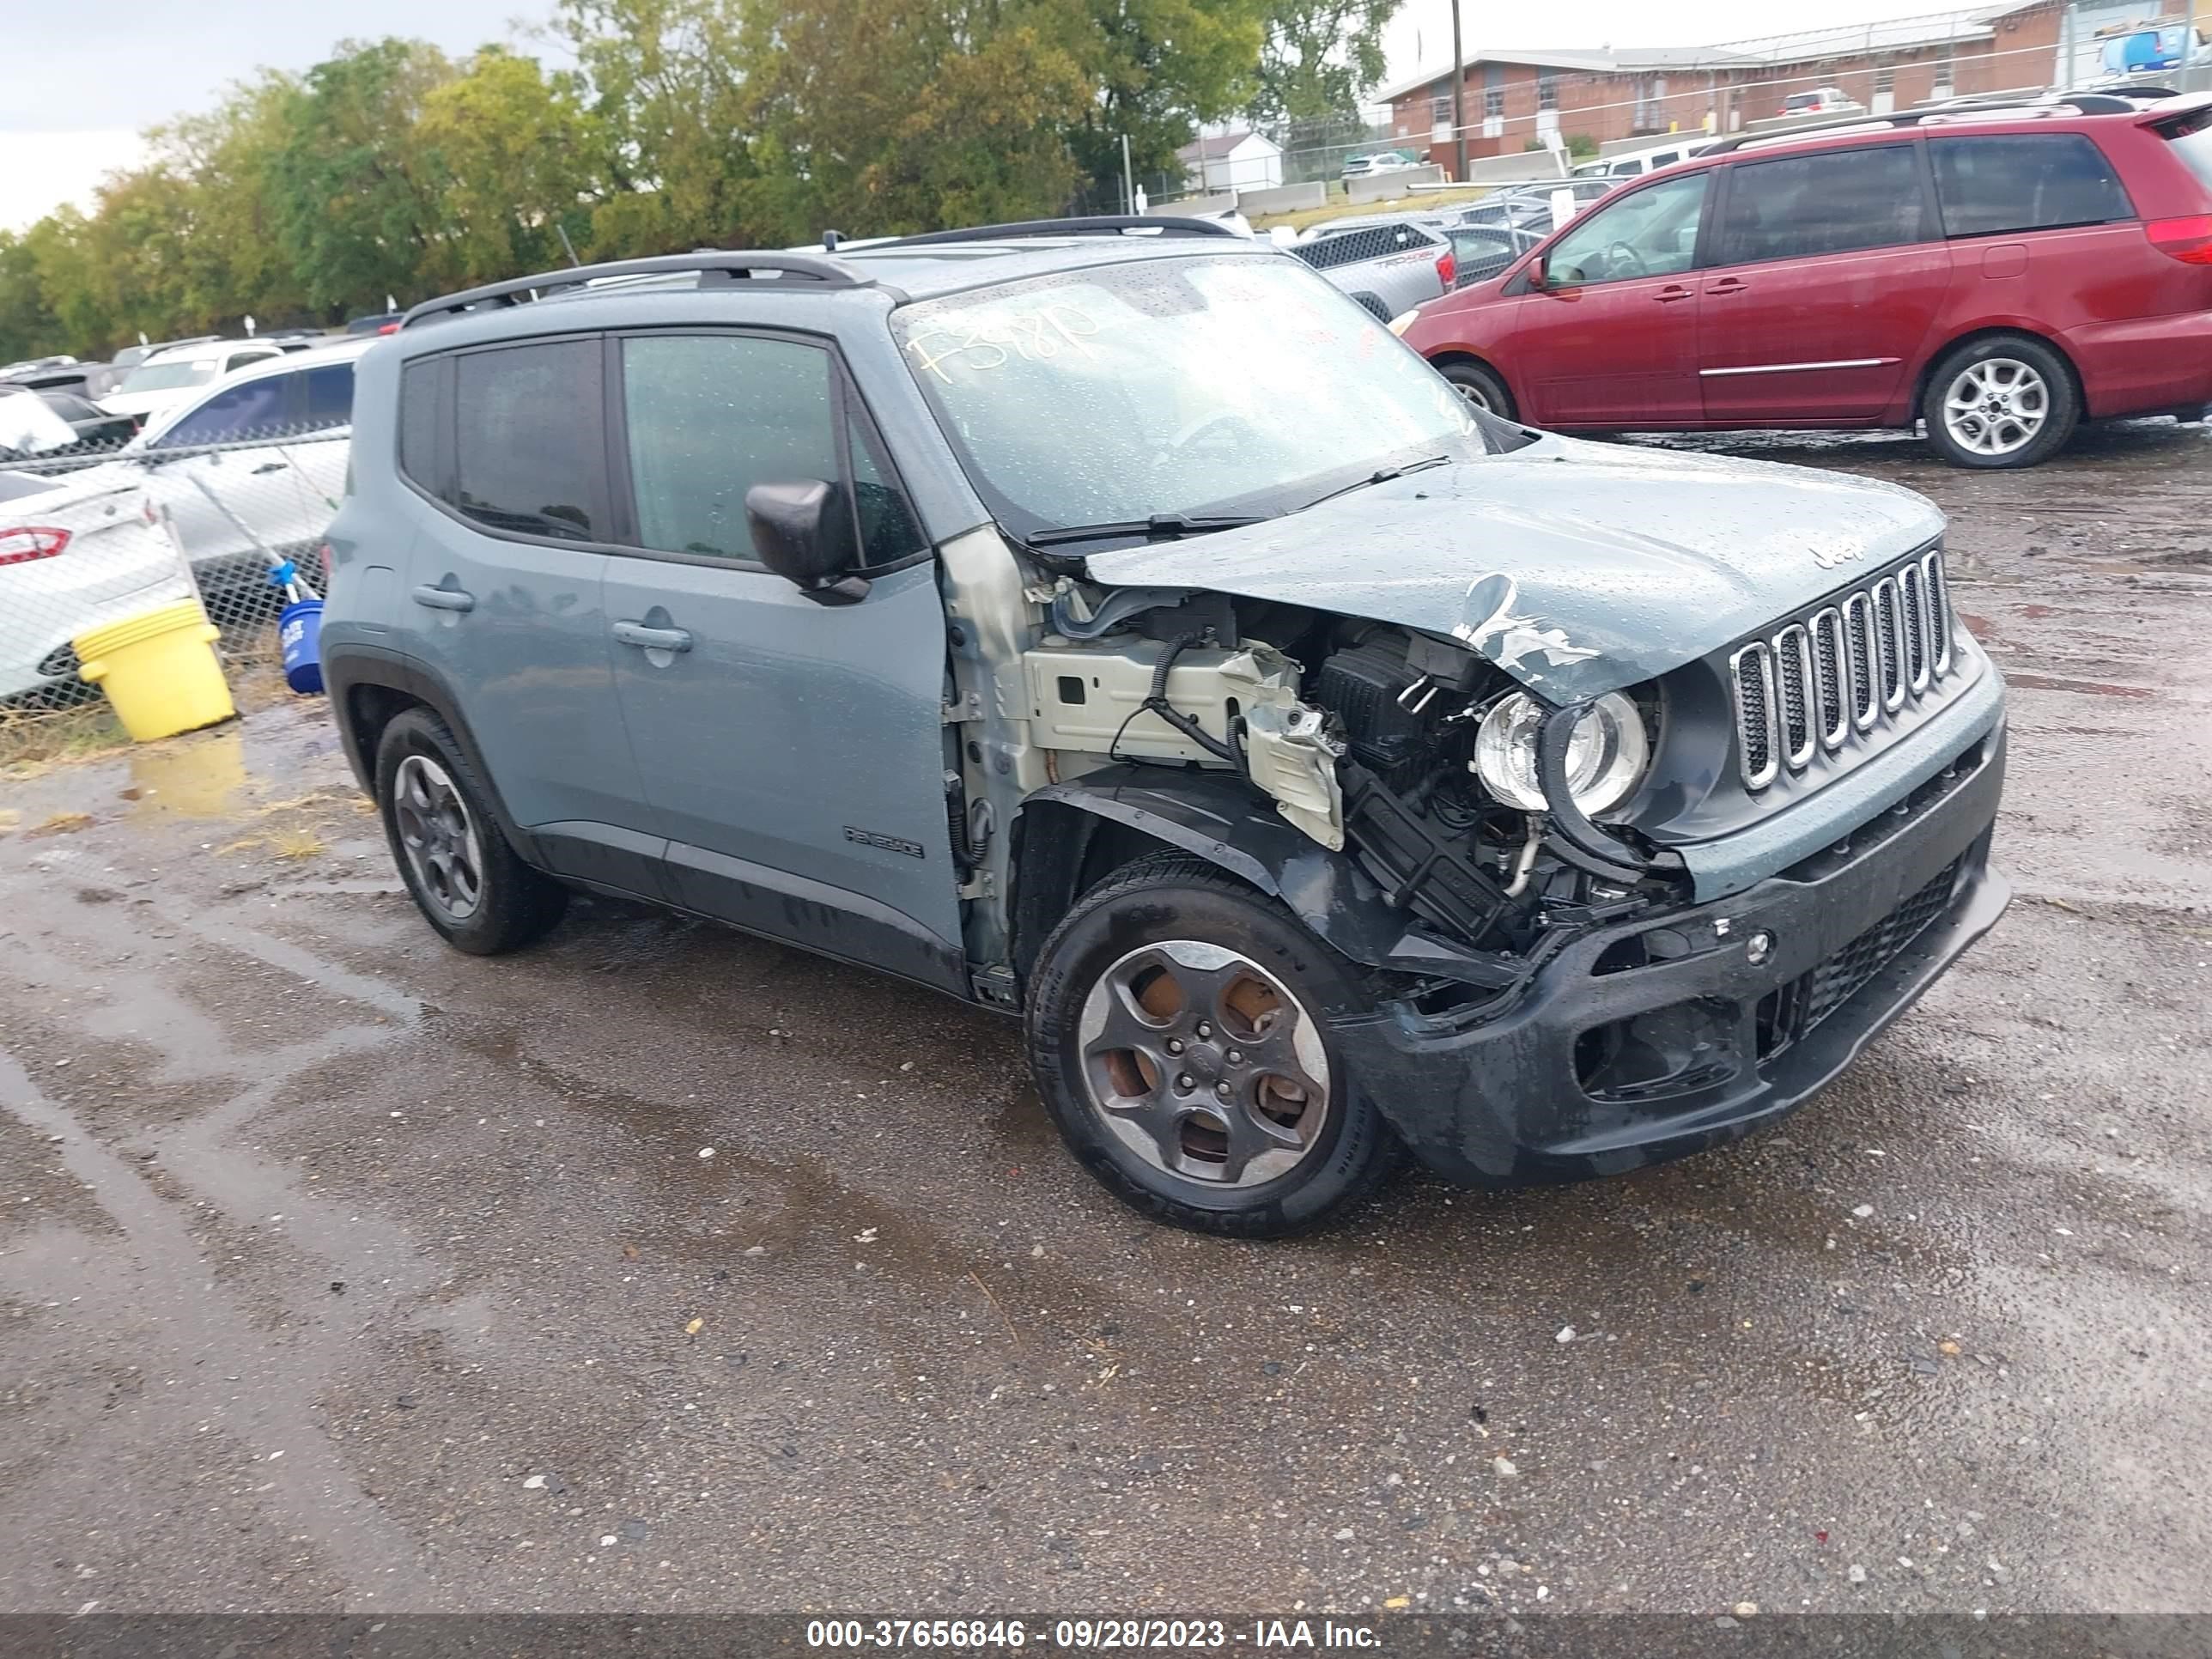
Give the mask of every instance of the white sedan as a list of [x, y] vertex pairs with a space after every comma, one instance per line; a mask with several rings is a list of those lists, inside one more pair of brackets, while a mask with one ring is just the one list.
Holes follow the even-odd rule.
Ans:
[[144, 491], [129, 476], [98, 477], [83, 471], [51, 477], [0, 471], [0, 702], [61, 702], [83, 693], [72, 641], [88, 631], [191, 596], [193, 586], [172, 538], [151, 514]]

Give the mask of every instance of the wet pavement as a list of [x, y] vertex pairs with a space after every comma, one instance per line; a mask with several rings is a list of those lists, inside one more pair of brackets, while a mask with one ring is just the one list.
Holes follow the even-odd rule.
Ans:
[[2063, 459], [2025, 477], [1950, 471], [1911, 439], [1734, 441], [1705, 447], [1865, 471], [1925, 489], [1951, 513], [1954, 600], [2012, 679], [2012, 778], [1998, 850], [2020, 892], [2007, 921], [1845, 1078], [1775, 1133], [1626, 1180], [1497, 1197], [1410, 1182], [1326, 1237], [1261, 1247], [1205, 1241], [1148, 1224], [1107, 1198], [1057, 1149], [1007, 1024], [912, 988], [721, 931], [606, 902], [580, 902], [545, 946], [489, 963], [451, 953], [413, 915], [317, 707], [0, 787], [0, 1609], [1209, 1610], [1428, 1609], [2203, 1609], [2212, 1550], [2212, 1170], [2203, 1133], [2212, 969], [2212, 434], [2147, 422], [2087, 434]]

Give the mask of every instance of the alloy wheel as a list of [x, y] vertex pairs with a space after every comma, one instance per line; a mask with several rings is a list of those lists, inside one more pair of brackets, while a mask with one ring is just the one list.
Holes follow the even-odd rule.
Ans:
[[483, 900], [484, 862], [482, 838], [477, 822], [448, 774], [436, 760], [417, 753], [403, 758], [394, 775], [394, 815], [401, 846], [420, 891], [449, 922], [459, 924], [474, 915]]
[[1942, 417], [1947, 432], [1962, 448], [1982, 456], [2002, 457], [2026, 447], [2041, 432], [2051, 413], [2051, 389], [2042, 373], [2031, 364], [2011, 357], [1993, 357], [1966, 365], [1953, 380], [1943, 398]]
[[1330, 1112], [1330, 1072], [1318, 1022], [1291, 991], [1267, 969], [1233, 950], [1202, 941], [1176, 939], [1144, 945], [1119, 957], [1095, 982], [1084, 1004], [1077, 1033], [1088, 1103], [1125, 1146], [1155, 1168], [1193, 1181], [1237, 1188], [1258, 1186], [1286, 1175], [1317, 1147]]

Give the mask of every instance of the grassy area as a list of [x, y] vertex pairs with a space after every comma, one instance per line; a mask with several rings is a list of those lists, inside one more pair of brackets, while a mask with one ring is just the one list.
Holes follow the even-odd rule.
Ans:
[[[127, 749], [131, 741], [103, 696], [59, 709], [0, 708], [0, 781], [30, 777], [55, 767]], [[242, 633], [234, 642], [227, 637], [222, 647], [225, 676], [240, 713], [249, 713], [294, 699], [284, 680], [273, 624]]]
[[1407, 192], [1407, 196], [1390, 201], [1352, 204], [1334, 193], [1325, 207], [1281, 214], [1249, 216], [1254, 228], [1262, 232], [1279, 225], [1299, 229], [1329, 220], [1357, 214], [1427, 210], [1472, 202], [1491, 193], [1492, 185], [1473, 185], [1450, 189]]

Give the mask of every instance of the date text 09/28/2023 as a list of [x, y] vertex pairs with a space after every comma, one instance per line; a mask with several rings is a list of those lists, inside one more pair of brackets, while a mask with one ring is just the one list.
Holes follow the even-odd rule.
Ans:
[[831, 1650], [929, 1649], [975, 1651], [1034, 1646], [1066, 1650], [1376, 1650], [1382, 1644], [1371, 1626], [1334, 1620], [1282, 1619], [1245, 1620], [1131, 1618], [1031, 1620], [1004, 1617], [969, 1619], [855, 1618], [810, 1620], [805, 1634], [808, 1647]]

